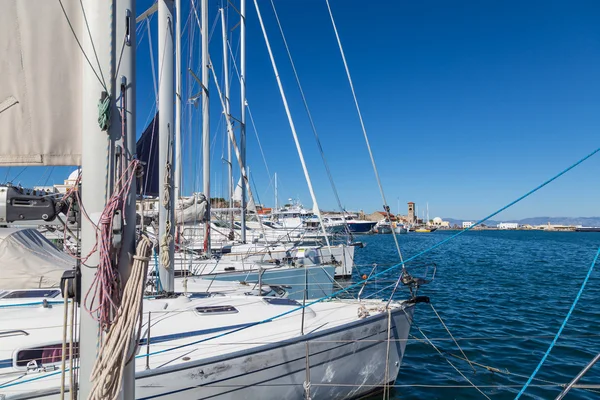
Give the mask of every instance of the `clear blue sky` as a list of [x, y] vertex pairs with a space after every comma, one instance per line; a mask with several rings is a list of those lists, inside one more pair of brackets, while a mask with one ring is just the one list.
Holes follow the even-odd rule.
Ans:
[[[431, 217], [480, 218], [517, 197], [600, 146], [600, 2], [518, 1], [484, 2], [330, 0], [345, 50], [388, 202], [395, 213], [398, 201], [404, 214], [407, 200], [429, 205]], [[279, 0], [275, 3], [329, 163], [344, 206], [351, 210], [375, 211], [382, 204], [324, 0]], [[308, 207], [312, 206], [252, 1], [248, 2], [247, 95], [271, 174], [278, 172], [280, 201], [297, 196]], [[514, 219], [537, 216], [598, 216], [600, 188], [597, 180], [600, 154], [496, 219]], [[302, 105], [269, 1], [259, 1], [321, 208], [334, 209], [336, 204]], [[184, 161], [185, 191], [201, 190], [200, 109], [185, 106]], [[138, 132], [153, 113], [154, 94], [146, 28], [138, 38]], [[212, 196], [225, 195], [225, 169], [221, 159], [224, 149], [224, 126], [215, 88], [211, 80], [212, 178]], [[273, 190], [249, 119], [248, 123], [248, 162], [262, 203], [273, 205]], [[27, 185], [60, 182], [70, 168], [40, 169], [2, 168], [0, 177]], [[183, 35], [185, 66], [189, 61], [190, 42], [194, 51], [192, 69], [199, 71], [199, 38], [197, 25], [191, 42], [190, 21]], [[220, 25], [216, 25], [209, 50], [218, 76], [222, 78]], [[231, 95], [234, 115], [239, 115], [239, 92], [235, 78]], [[210, 26], [214, 23], [220, 1], [210, 1]], [[155, 61], [157, 56], [156, 17], [151, 20]], [[232, 46], [236, 51], [240, 33], [238, 28], [232, 32]], [[239, 21], [230, 7], [230, 29]], [[138, 1], [138, 14], [153, 2]], [[184, 17], [189, 15], [189, 1], [182, 0]], [[199, 89], [184, 90], [185, 97]]]

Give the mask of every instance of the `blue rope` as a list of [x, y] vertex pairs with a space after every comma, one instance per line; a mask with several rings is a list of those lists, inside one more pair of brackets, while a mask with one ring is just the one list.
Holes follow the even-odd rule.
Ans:
[[[63, 371], [57, 370], [59, 371], [57, 371], [38, 376], [30, 379], [26, 379], [21, 381], [15, 381], [13, 382], [0, 385], [0, 389], [4, 389], [5, 388], [27, 383], [54, 376], [62, 373]], [[69, 371], [71, 369], [67, 368], [64, 371], [65, 373]], [[75, 370], [79, 368], [80, 367], [74, 367], [73, 370]]]
[[[23, 307], [34, 306], [43, 305], [44, 303], [45, 302], [33, 302], [31, 303], [27, 303], [7, 304], [2, 304], [1, 303], [0, 308], [6, 308]], [[46, 302], [46, 304], [51, 305], [58, 304], [62, 304], [65, 302], [61, 301], [50, 301]]]
[[594, 269], [596, 263], [600, 254], [600, 247], [596, 254], [584, 280], [574, 301], [559, 329], [549, 347], [539, 363], [530, 377], [526, 383], [518, 394], [515, 398], [515, 400], [519, 399], [524, 393], [526, 389], [531, 383], [545, 361], [558, 340], [570, 317], [578, 302], [589, 279]]
[[478, 221], [470, 227], [458, 232], [409, 258], [382, 271], [372, 275], [366, 279], [346, 287], [335, 292], [330, 295], [314, 300], [285, 312], [264, 320], [249, 324], [248, 326], [240, 328], [194, 342], [147, 354], [137, 356], [136, 358], [159, 354], [208, 341], [222, 337], [246, 329], [280, 318], [302, 309], [327, 300], [340, 294], [346, 292], [350, 289], [364, 285], [365, 282], [372, 280], [402, 266], [407, 263], [431, 251], [477, 226], [482, 223], [531, 195], [590, 158], [600, 151], [600, 148], [597, 149], [544, 182], [517, 199], [486, 217]]
[[[586, 156], [538, 186], [512, 202], [486, 217], [478, 221], [472, 226], [456, 233], [428, 248], [405, 260], [404, 262], [394, 265], [359, 282], [351, 285], [330, 295], [321, 298], [307, 303], [306, 305], [297, 307], [267, 319], [250, 324], [246, 326], [193, 342], [171, 348], [136, 356], [136, 358], [146, 357], [163, 353], [179, 349], [215, 339], [277, 319], [285, 316], [302, 309], [324, 301], [355, 287], [362, 286], [364, 282], [372, 280], [417, 258], [429, 252], [468, 231], [524, 199], [555, 180], [585, 161], [600, 151], [600, 147]], [[545, 360], [561, 333], [578, 301], [600, 255], [600, 248], [599, 248], [591, 267], [567, 316], [546, 354], [524, 387], [518, 395], [515, 400], [519, 398], [533, 379], [535, 375]], [[29, 380], [21, 381], [5, 385], [0, 385], [0, 388], [16, 385], [43, 378], [55, 374], [53, 373]], [[155, 264], [158, 265], [156, 252], [154, 252]]]

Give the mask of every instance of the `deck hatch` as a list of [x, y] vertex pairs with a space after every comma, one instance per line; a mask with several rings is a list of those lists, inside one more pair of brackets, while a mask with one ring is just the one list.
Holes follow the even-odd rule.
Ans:
[[204, 315], [211, 314], [209, 315], [222, 314], [229, 314], [238, 313], [238, 311], [234, 306], [228, 305], [221, 305], [217, 306], [214, 306], [196, 307], [196, 310], [199, 314]]
[[301, 304], [295, 300], [286, 298], [267, 297], [262, 299], [268, 304], [275, 305], [279, 305], [296, 306], [300, 306]]

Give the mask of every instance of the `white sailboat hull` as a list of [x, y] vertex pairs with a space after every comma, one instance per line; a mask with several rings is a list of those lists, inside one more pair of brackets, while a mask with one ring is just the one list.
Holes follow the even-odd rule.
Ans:
[[[183, 400], [210, 399], [235, 400], [242, 398], [272, 400], [291, 399], [305, 400], [304, 383], [307, 375], [306, 342], [302, 340], [287, 344], [278, 344], [261, 349], [240, 352], [225, 358], [219, 358], [187, 367], [180, 366], [169, 370], [138, 373], [136, 381], [136, 399], [173, 399]], [[361, 321], [348, 329], [334, 329], [308, 338], [311, 384], [311, 399], [345, 399], [359, 397], [386, 384], [386, 354], [388, 349], [387, 314]], [[401, 309], [392, 313], [392, 328], [389, 352], [387, 381], [392, 382], [396, 380], [400, 367], [411, 323]], [[412, 319], [412, 308], [406, 310]]]
[[[414, 310], [414, 303], [394, 304], [389, 311], [382, 309], [383, 303], [365, 303], [372, 315], [365, 318], [356, 317], [356, 305], [323, 304], [316, 313], [308, 308], [304, 335], [300, 335], [299, 314], [289, 321], [277, 320], [272, 327], [266, 325], [219, 338], [174, 351], [156, 355], [157, 350], [212, 336], [221, 331], [233, 329], [233, 325], [225, 328], [212, 318], [205, 319], [204, 330], [190, 332], [172, 327], [175, 321], [165, 324], [159, 321], [154, 323], [150, 349], [150, 358], [146, 358], [146, 345], [142, 343], [136, 359], [136, 400], [163, 399], [193, 400], [204, 399], [237, 400], [241, 398], [252, 399], [304, 399], [307, 374], [310, 382], [310, 397], [315, 400], [358, 398], [396, 380], [404, 354]], [[59, 370], [53, 373], [33, 372], [25, 376], [19, 374], [0, 382], [0, 393], [7, 400], [60, 400], [60, 389], [58, 385], [60, 374]], [[216, 318], [235, 323], [231, 318], [237, 318], [235, 314]], [[332, 320], [332, 316], [353, 321], [344, 322]], [[287, 330], [294, 325], [298, 326], [296, 333]], [[260, 336], [249, 336], [254, 329]], [[288, 335], [288, 339], [280, 340], [281, 335]], [[187, 318], [195, 319], [191, 313]]]

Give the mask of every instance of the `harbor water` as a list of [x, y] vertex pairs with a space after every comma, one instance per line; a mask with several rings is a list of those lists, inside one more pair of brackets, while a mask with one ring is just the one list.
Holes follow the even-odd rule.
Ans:
[[[419, 304], [415, 313], [415, 320], [398, 380], [391, 393], [393, 399], [481, 399], [485, 397], [475, 389], [447, 362], [446, 358], [491, 399], [514, 399], [545, 353], [573, 302], [600, 245], [600, 233], [525, 231], [473, 231], [467, 232], [407, 265], [415, 276], [425, 266], [438, 265], [435, 280], [421, 289], [419, 294], [429, 296], [433, 305], [471, 361], [503, 371], [493, 372], [476, 366], [476, 374], [468, 363], [456, 357], [462, 356], [429, 304]], [[522, 399], [554, 399], [562, 390], [557, 384], [567, 384], [600, 350], [600, 287], [600, 271], [595, 269], [576, 308], [556, 345]], [[392, 235], [372, 235], [359, 237], [367, 246], [356, 253], [356, 264], [360, 265], [358, 275], [369, 274], [372, 268], [367, 262], [378, 262], [377, 272], [398, 261]], [[433, 233], [414, 233], [398, 236], [404, 257], [409, 257], [456, 233], [456, 231], [438, 231]], [[391, 289], [383, 289], [400, 274], [397, 268], [383, 275], [379, 282], [367, 285], [362, 296], [379, 292], [377, 297], [389, 295]], [[600, 389], [572, 389], [566, 399], [600, 399]], [[596, 365], [582, 380], [580, 384], [600, 384], [600, 365]], [[444, 355], [423, 340], [423, 332]], [[394, 296], [399, 299], [407, 296], [405, 289]]]

